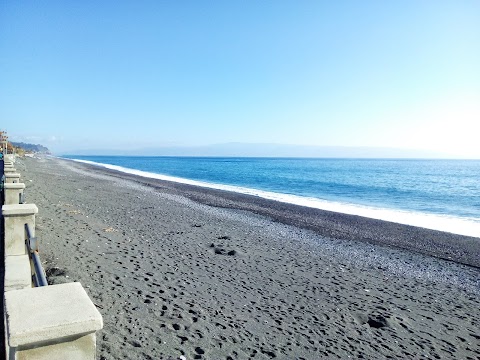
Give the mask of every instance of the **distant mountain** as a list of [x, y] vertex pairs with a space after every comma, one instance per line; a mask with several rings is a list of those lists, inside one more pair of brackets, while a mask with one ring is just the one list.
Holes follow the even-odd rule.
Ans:
[[11, 142], [12, 145], [16, 147], [19, 147], [25, 150], [26, 151], [33, 152], [48, 153], [50, 152], [48, 148], [42, 145], [38, 144], [32, 144], [20, 142]]
[[122, 150], [114, 149], [94, 149], [71, 151], [67, 155], [107, 155], [118, 156], [122, 155], [139, 156], [184, 156], [255, 157], [296, 157], [319, 158], [452, 158], [452, 155], [424, 150], [417, 150], [377, 147], [309, 146], [301, 145], [269, 144], [226, 143], [220, 144], [201, 146], [186, 146], [164, 147]]

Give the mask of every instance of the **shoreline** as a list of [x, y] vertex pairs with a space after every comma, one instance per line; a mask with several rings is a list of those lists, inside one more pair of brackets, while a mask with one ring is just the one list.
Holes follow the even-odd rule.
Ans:
[[[379, 244], [356, 239], [355, 226], [367, 228], [357, 232], [359, 239], [372, 223], [363, 219], [340, 217], [330, 213], [330, 221], [340, 228], [326, 229], [328, 214], [324, 214], [324, 227], [314, 224], [316, 231], [282, 223], [281, 212], [293, 212], [291, 222], [301, 222], [301, 209], [272, 207], [265, 215], [261, 209], [268, 205], [256, 199], [157, 182], [146, 182], [59, 159], [25, 159], [17, 163], [26, 185], [26, 202], [35, 203], [40, 210], [36, 220], [36, 234], [40, 243], [41, 258], [51, 284], [80, 281], [103, 316], [105, 328], [97, 334], [97, 357], [102, 360], [133, 359], [238, 359], [243, 360], [348, 358], [479, 358], [478, 333], [480, 326], [480, 269], [381, 244], [393, 225], [378, 223], [384, 234], [375, 239]], [[332, 233], [332, 238], [318, 234], [322, 232]], [[410, 235], [425, 233], [411, 230]], [[345, 233], [353, 240], [345, 240]]]
[[211, 206], [227, 208], [252, 212], [269, 218], [280, 223], [314, 231], [318, 235], [336, 239], [361, 241], [377, 245], [386, 245], [468, 265], [473, 267], [480, 268], [480, 238], [462, 235], [370, 218], [308, 207], [266, 199], [257, 196], [164, 180], [148, 178], [70, 159], [56, 158], [61, 161], [72, 162], [88, 169], [123, 179], [127, 179], [161, 190], [183, 195], [194, 201]]
[[480, 239], [480, 223], [471, 218], [464, 218], [446, 214], [433, 214], [423, 213], [412, 210], [406, 210], [390, 208], [383, 208], [372, 205], [364, 205], [310, 197], [286, 193], [280, 193], [237, 185], [231, 185], [191, 179], [164, 174], [129, 168], [123, 166], [96, 162], [89, 160], [59, 157], [59, 159], [67, 160], [135, 176], [163, 181], [172, 182], [196, 186], [203, 188], [238, 193], [298, 206], [317, 209], [331, 212], [357, 216], [422, 228], [470, 237], [476, 237]]

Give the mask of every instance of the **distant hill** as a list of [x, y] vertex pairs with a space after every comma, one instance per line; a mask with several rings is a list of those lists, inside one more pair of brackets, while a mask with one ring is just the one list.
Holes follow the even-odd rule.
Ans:
[[46, 147], [42, 145], [38, 144], [32, 144], [20, 142], [11, 142], [12, 145], [16, 147], [19, 147], [25, 150], [26, 151], [31, 152], [50, 153], [49, 149]]
[[108, 155], [171, 156], [185, 156], [256, 157], [279, 157], [334, 158], [452, 158], [452, 155], [424, 150], [415, 150], [379, 147], [315, 146], [310, 146], [279, 144], [264, 144], [226, 143], [204, 146], [187, 146], [148, 148], [140, 149], [124, 149], [120, 150], [112, 149], [94, 149], [70, 151], [68, 155]]

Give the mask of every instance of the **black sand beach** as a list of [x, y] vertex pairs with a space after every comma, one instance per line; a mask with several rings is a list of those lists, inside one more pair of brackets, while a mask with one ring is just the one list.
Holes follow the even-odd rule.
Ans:
[[103, 316], [105, 324], [97, 339], [99, 359], [217, 359], [424, 358], [479, 359], [480, 352], [480, 239], [456, 235], [353, 216], [284, 204], [249, 196], [138, 177], [59, 159], [21, 159], [16, 165], [26, 185], [26, 200], [38, 206], [37, 233], [41, 246], [41, 255], [51, 283], [78, 281], [84, 285]]

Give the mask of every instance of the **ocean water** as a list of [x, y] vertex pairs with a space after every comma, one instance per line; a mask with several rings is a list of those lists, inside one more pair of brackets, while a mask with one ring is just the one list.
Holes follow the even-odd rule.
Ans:
[[379, 219], [471, 236], [480, 237], [480, 160], [431, 160], [389, 159], [335, 159], [247, 158], [177, 157], [99, 156], [64, 156], [67, 158], [142, 176], [243, 193], [300, 205]]

